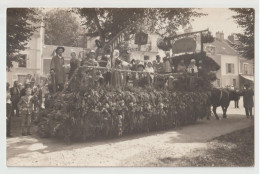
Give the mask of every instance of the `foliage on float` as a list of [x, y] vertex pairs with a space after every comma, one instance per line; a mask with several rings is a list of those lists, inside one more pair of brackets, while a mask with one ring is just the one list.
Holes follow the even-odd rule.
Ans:
[[41, 137], [54, 137], [63, 139], [67, 142], [76, 141], [83, 141], [100, 137], [104, 138], [121, 136], [129, 134], [133, 134], [172, 129], [181, 126], [195, 123], [197, 119], [202, 119], [210, 114], [209, 95], [206, 91], [186, 91], [170, 90], [166, 89], [160, 90], [150, 87], [140, 88], [142, 87], [126, 87], [122, 88], [102, 87], [97, 87], [95, 83], [95, 77], [85, 70], [80, 70], [71, 83], [75, 85], [70, 87], [63, 93], [58, 93], [46, 95], [45, 105], [46, 109], [41, 112], [41, 119], [39, 123], [39, 133]]

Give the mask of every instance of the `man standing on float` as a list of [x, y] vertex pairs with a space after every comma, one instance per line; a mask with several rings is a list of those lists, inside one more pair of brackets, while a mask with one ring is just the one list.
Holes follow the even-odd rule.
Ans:
[[65, 48], [63, 47], [57, 47], [56, 51], [56, 55], [52, 57], [50, 68], [50, 72], [53, 78], [53, 87], [54, 91], [52, 92], [61, 91], [62, 91], [64, 87], [66, 76], [65, 77], [64, 61], [64, 57], [63, 59], [62, 54], [65, 50]]

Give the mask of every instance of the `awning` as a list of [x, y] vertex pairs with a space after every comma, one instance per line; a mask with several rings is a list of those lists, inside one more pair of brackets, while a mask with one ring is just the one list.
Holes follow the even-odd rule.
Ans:
[[254, 76], [246, 75], [240, 75], [241, 77], [247, 80], [254, 82]]

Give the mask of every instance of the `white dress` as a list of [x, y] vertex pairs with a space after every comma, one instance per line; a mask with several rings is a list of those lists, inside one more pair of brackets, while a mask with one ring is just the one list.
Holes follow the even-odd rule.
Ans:
[[146, 67], [145, 70], [145, 72], [148, 72], [151, 78], [154, 79], [154, 68], [152, 67]]

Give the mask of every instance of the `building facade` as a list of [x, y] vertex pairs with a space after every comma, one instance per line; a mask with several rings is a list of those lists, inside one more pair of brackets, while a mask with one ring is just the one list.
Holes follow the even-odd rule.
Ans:
[[27, 75], [30, 74], [34, 76], [37, 76], [41, 71], [42, 62], [41, 59], [43, 43], [44, 40], [43, 35], [43, 27], [40, 27], [40, 29], [36, 30], [31, 37], [29, 41], [25, 50], [20, 52], [20, 58], [18, 62], [13, 62], [13, 67], [6, 73], [7, 81], [12, 87], [12, 85], [14, 81], [18, 81], [22, 84], [24, 82]]
[[[20, 52], [20, 57], [21, 61], [17, 62], [13, 62], [13, 67], [6, 73], [7, 80], [12, 86], [14, 81], [18, 81], [18, 82], [23, 84], [28, 74], [32, 75], [35, 79], [38, 84], [41, 76], [46, 77], [49, 73], [50, 67], [50, 63], [54, 52], [58, 45], [44, 45], [44, 37], [45, 33], [44, 28], [44, 23], [42, 23], [40, 29], [36, 30], [28, 42], [26, 50]], [[156, 59], [156, 55], [158, 54], [157, 41], [159, 35], [155, 34], [149, 34], [148, 39], [148, 43], [139, 47], [134, 43], [134, 39], [130, 40], [129, 42], [131, 50], [130, 60], [134, 59], [143, 61], [148, 60], [152, 61]], [[79, 47], [70, 47], [64, 46], [65, 50], [63, 54], [64, 59], [66, 64], [70, 64], [69, 63], [71, 56], [70, 57], [71, 52], [76, 52], [77, 56], [82, 57], [84, 53], [92, 49], [96, 50], [97, 48], [95, 41], [98, 38], [86, 38], [85, 48]]]
[[[249, 80], [253, 85], [254, 69], [254, 64], [253, 60], [248, 60], [240, 56], [239, 54], [229, 42], [233, 42], [228, 39], [226, 41], [224, 38], [224, 33], [222, 32], [217, 32], [216, 35], [215, 39], [213, 43], [207, 44], [204, 45], [206, 53], [219, 64], [221, 68], [216, 72], [217, 78], [217, 80], [213, 83], [215, 87], [226, 88], [224, 87], [229, 87], [233, 86], [238, 89], [242, 88], [244, 83], [246, 83], [245, 81]], [[245, 79], [246, 78], [247, 80], [243, 80], [243, 78]]]
[[[43, 22], [40, 28], [41, 29], [36, 30], [29, 41], [25, 50], [20, 52], [20, 60], [17, 62], [13, 62], [13, 66], [10, 70], [6, 72], [7, 82], [12, 86], [14, 81], [18, 81], [18, 82], [23, 84], [28, 76], [28, 74], [32, 75], [32, 77], [34, 77], [36, 83], [40, 83], [40, 79], [41, 77], [45, 77], [49, 74], [50, 68], [50, 64], [53, 54], [53, 53], [57, 47], [56, 45], [45, 45], [44, 42], [44, 27]], [[65, 51], [63, 54], [65, 61], [66, 64], [70, 64], [69, 63], [71, 57], [70, 55], [72, 51], [76, 52], [77, 55], [80, 55], [81, 52], [82, 54], [83, 48], [75, 47], [66, 47], [65, 45]]]

